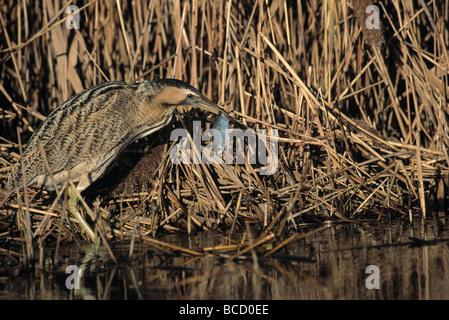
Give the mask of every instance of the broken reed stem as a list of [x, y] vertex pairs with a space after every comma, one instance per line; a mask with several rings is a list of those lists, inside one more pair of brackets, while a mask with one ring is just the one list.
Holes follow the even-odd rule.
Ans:
[[228, 259], [233, 260], [241, 256], [259, 246], [265, 243], [271, 239], [276, 235], [273, 234], [269, 234], [265, 236], [245, 247], [244, 249], [240, 250], [235, 254]]
[[[24, 235], [25, 241], [26, 262], [25, 263], [26, 267], [31, 266], [31, 264], [34, 259], [34, 253], [32, 231], [31, 218], [29, 208], [28, 195], [25, 187], [24, 197], [25, 205], [24, 207], [21, 202], [21, 198], [19, 194], [18, 189], [16, 191], [19, 208], [18, 213], [18, 225]], [[23, 150], [21, 141], [20, 136], [18, 139], [20, 155], [21, 156], [20, 161], [22, 161], [22, 177], [25, 177], [25, 173], [23, 163], [23, 157], [22, 159]]]
[[327, 228], [327, 226], [323, 226], [318, 228], [317, 228], [310, 231], [304, 234], [297, 233], [284, 240], [279, 243], [272, 249], [264, 254], [264, 257], [267, 257], [271, 255], [287, 245], [294, 242], [312, 235], [316, 233], [318, 233]]

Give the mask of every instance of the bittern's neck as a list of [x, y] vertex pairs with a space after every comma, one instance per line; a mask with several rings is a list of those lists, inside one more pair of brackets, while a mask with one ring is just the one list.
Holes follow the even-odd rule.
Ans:
[[168, 125], [171, 120], [173, 116], [174, 110], [176, 108], [168, 109], [162, 107], [161, 109], [156, 109], [161, 112], [150, 112], [139, 114], [137, 123], [135, 125], [133, 132], [133, 136], [132, 141], [137, 140], [142, 138], [150, 134], [159, 130]]

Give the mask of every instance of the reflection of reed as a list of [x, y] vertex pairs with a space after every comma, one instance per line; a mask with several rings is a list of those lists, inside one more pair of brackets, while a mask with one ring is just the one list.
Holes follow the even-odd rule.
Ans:
[[[316, 257], [316, 262], [298, 259], [285, 260], [273, 259], [259, 261], [258, 273], [250, 255], [244, 260], [219, 260], [212, 256], [189, 259], [181, 257], [171, 259], [166, 270], [158, 270], [159, 275], [152, 274], [149, 278], [155, 288], [164, 289], [171, 288], [167, 293], [167, 298], [210, 299], [392, 299], [447, 299], [449, 295], [446, 289], [449, 285], [449, 248], [445, 242], [430, 246], [417, 247], [393, 245], [380, 248], [375, 246], [381, 245], [385, 240], [373, 234], [370, 229], [360, 228], [354, 231], [349, 225], [330, 229], [293, 246], [287, 252], [293, 257]], [[368, 290], [365, 285], [365, 268], [371, 264], [379, 265], [381, 289], [377, 290]], [[410, 242], [407, 234], [395, 234], [391, 242]], [[187, 268], [183, 272], [175, 268]]]
[[[443, 240], [432, 245], [412, 246], [402, 243], [413, 243], [408, 239], [409, 231], [401, 233], [401, 227], [388, 230], [377, 230], [371, 227], [336, 226], [296, 243], [277, 258], [258, 258], [257, 267], [252, 256], [248, 254], [232, 261], [227, 256], [210, 253], [197, 256], [180, 256], [166, 253], [144, 243], [137, 244], [132, 257], [128, 263], [117, 265], [109, 260], [109, 255], [104, 249], [100, 255], [80, 254], [77, 248], [65, 249], [59, 254], [65, 259], [59, 268], [45, 277], [25, 278], [18, 275], [9, 278], [0, 293], [0, 299], [69, 299], [109, 299], [113, 298], [144, 299], [277, 299], [281, 300], [294, 299], [449, 299], [449, 248], [447, 244], [448, 232], [443, 236]], [[83, 288], [76, 295], [63, 286], [67, 276], [64, 272], [66, 265], [83, 262], [85, 266]], [[219, 244], [218, 237], [201, 234], [195, 237], [186, 238], [171, 236], [169, 241], [180, 247], [186, 247], [186, 240], [194, 247], [212, 243]], [[366, 267], [372, 264], [378, 266], [380, 271], [380, 290], [369, 290], [365, 287]], [[129, 247], [125, 246], [113, 249], [118, 258], [121, 254], [128, 258]], [[51, 269], [50, 259], [45, 258], [45, 268]], [[418, 227], [415, 234], [426, 235]], [[10, 266], [11, 273], [16, 269]], [[4, 266], [0, 264], [0, 273]]]

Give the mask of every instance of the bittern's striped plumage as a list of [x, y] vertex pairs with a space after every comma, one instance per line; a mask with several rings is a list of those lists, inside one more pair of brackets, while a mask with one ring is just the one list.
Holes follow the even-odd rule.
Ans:
[[[8, 188], [14, 190], [31, 185], [43, 185], [50, 191], [63, 186], [70, 177], [80, 191], [84, 190], [105, 172], [112, 162], [127, 145], [162, 128], [169, 123], [177, 106], [188, 106], [201, 108], [218, 114], [223, 111], [193, 87], [181, 81], [173, 79], [161, 79], [132, 84], [121, 82], [106, 82], [88, 89], [72, 97], [51, 113], [28, 141], [21, 160], [14, 167], [9, 177]], [[47, 161], [52, 177], [46, 168], [45, 161]]]

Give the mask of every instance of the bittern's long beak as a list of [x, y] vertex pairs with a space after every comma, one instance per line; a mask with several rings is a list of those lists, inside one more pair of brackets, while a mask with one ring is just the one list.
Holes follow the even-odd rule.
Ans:
[[245, 125], [236, 120], [233, 116], [229, 115], [226, 111], [221, 108], [208, 99], [204, 97], [201, 98], [201, 99], [195, 102], [195, 107], [211, 112], [215, 114], [219, 114], [221, 113], [235, 126], [241, 129], [246, 130], [247, 128]]
[[215, 114], [223, 113], [227, 116], [227, 112], [208, 99], [204, 97], [200, 97], [202, 98], [195, 102], [195, 107], [211, 112]]

